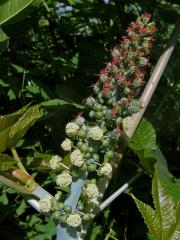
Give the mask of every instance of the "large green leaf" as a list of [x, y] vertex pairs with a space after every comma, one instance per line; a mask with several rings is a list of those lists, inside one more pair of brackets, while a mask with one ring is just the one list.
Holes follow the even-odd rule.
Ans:
[[152, 125], [145, 119], [143, 119], [140, 124], [132, 138], [129, 144], [129, 147], [133, 150], [135, 154], [137, 154], [141, 162], [141, 163], [145, 170], [152, 174], [154, 169], [154, 165], [155, 161], [156, 161], [154, 157], [154, 153], [156, 149], [156, 134], [154, 129]]
[[171, 195], [169, 195], [162, 183], [159, 177], [157, 165], [156, 164], [155, 171], [152, 186], [152, 191], [155, 208], [156, 208], [159, 219], [160, 218], [162, 226], [163, 234], [163, 238], [164, 240], [171, 226], [176, 222], [175, 205], [173, 201], [173, 199]]
[[156, 135], [155, 131], [153, 127], [147, 120], [143, 118], [143, 119], [137, 129], [131, 140], [130, 144], [129, 142], [129, 148], [130, 146], [133, 150], [137, 150], [148, 149], [154, 149], [155, 151], [156, 145]]
[[35, 122], [38, 119], [42, 116], [42, 112], [39, 110], [39, 106], [37, 105], [30, 107], [12, 126], [9, 133], [9, 138], [8, 147], [10, 148], [16, 145], [19, 140], [23, 137], [28, 130]]
[[164, 165], [160, 164], [160, 162], [157, 162], [158, 177], [161, 183], [168, 194], [168, 195], [172, 196], [173, 200], [175, 203], [176, 206], [180, 199], [180, 179], [176, 179], [168, 170]]
[[180, 200], [179, 202], [176, 209], [176, 222], [172, 227], [170, 230], [168, 235], [167, 236], [166, 240], [179, 240], [180, 238]]
[[0, 28], [0, 53], [3, 52], [8, 48], [9, 44], [9, 38], [6, 33], [1, 29], [3, 28]]
[[157, 240], [161, 240], [161, 226], [160, 219], [158, 217], [157, 213], [147, 204], [146, 204], [134, 197], [133, 197], [137, 206], [143, 217], [145, 222], [147, 225], [149, 231], [156, 239]]
[[15, 165], [15, 161], [14, 158], [11, 157], [5, 154], [0, 154], [0, 171], [3, 172], [1, 171], [6, 171], [13, 167]]
[[32, 0], [16, 0], [18, 1], [12, 0], [1, 0], [0, 7], [0, 25], [1, 25], [5, 23], [16, 16], [17, 15], [18, 15], [34, 2], [36, 1]]

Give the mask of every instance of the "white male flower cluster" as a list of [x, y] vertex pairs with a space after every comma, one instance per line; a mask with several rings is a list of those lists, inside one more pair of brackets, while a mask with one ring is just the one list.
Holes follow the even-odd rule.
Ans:
[[71, 136], [72, 135], [76, 134], [79, 129], [79, 126], [76, 124], [72, 122], [71, 122], [67, 124], [66, 127], [66, 131], [67, 135]]
[[71, 151], [72, 145], [72, 141], [70, 139], [66, 138], [61, 144], [62, 149], [66, 151]]
[[52, 198], [50, 196], [46, 196], [45, 198], [39, 200], [39, 204], [40, 210], [41, 212], [46, 213], [50, 212], [52, 207]]
[[94, 139], [95, 140], [101, 140], [103, 136], [103, 131], [102, 130], [99, 126], [95, 126], [89, 129], [89, 133], [88, 133], [90, 138]]
[[97, 184], [90, 183], [89, 185], [88, 183], [85, 189], [85, 194], [87, 195], [88, 199], [92, 200], [97, 198], [99, 194], [99, 191], [97, 186], [95, 185]]
[[78, 166], [76, 167], [81, 167], [84, 162], [83, 157], [80, 150], [78, 149], [74, 150], [70, 155], [70, 159], [73, 165]]
[[67, 224], [73, 227], [79, 227], [81, 225], [82, 221], [80, 214], [76, 213], [72, 213], [74, 214], [70, 214], [67, 219]]
[[56, 155], [52, 156], [52, 157], [49, 162], [49, 164], [50, 168], [54, 169], [54, 170], [59, 168], [60, 167], [60, 163], [62, 160], [62, 158], [60, 156]]
[[58, 175], [57, 174], [56, 180], [56, 184], [61, 187], [68, 187], [72, 182], [72, 177], [68, 172], [64, 172], [62, 173]]
[[110, 163], [105, 163], [105, 164], [101, 166], [99, 173], [101, 175], [107, 175], [111, 174], [112, 170], [112, 167]]

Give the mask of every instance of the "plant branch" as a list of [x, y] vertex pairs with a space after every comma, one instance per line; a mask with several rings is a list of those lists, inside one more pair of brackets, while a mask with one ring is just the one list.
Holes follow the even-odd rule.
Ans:
[[21, 191], [23, 193], [27, 194], [31, 194], [32, 190], [29, 188], [25, 186], [20, 185], [20, 184], [15, 182], [4, 176], [0, 175], [0, 181], [6, 185], [17, 190]]
[[122, 193], [132, 184], [141, 176], [142, 176], [143, 172], [143, 170], [142, 170], [139, 172], [134, 176], [127, 182], [123, 185], [109, 197], [100, 205], [98, 210], [100, 210], [97, 213], [102, 211], [103, 210], [109, 205]]

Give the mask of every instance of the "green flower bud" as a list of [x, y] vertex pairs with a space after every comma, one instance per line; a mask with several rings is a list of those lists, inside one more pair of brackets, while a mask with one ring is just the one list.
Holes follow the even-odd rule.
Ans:
[[102, 113], [104, 112], [98, 111], [97, 111], [95, 115], [96, 119], [98, 120], [102, 118], [104, 114]]
[[86, 153], [84, 157], [88, 159], [89, 157], [90, 159], [91, 155], [88, 151], [88, 153]]
[[111, 158], [113, 157], [113, 152], [114, 151], [110, 150], [106, 152], [106, 157]]
[[86, 153], [87, 152], [89, 148], [87, 143], [83, 143], [80, 148], [81, 151]]
[[67, 219], [68, 215], [66, 214], [62, 215], [61, 215], [59, 219], [61, 221], [59, 222], [66, 223], [67, 221]]
[[65, 204], [64, 209], [66, 213], [71, 213], [72, 211], [72, 207], [70, 205], [66, 205]]
[[89, 117], [91, 118], [95, 117], [95, 111], [92, 111], [92, 109], [89, 113]]
[[116, 120], [117, 125], [118, 124], [121, 124], [123, 120], [123, 118], [122, 117], [118, 117]]
[[60, 219], [60, 215], [61, 216], [59, 211], [55, 211], [52, 215], [53, 219], [58, 220]]
[[105, 147], [109, 146], [110, 141], [108, 140], [110, 139], [104, 139], [102, 142], [102, 146]]
[[92, 156], [93, 160], [98, 161], [99, 161], [99, 155], [97, 154], [93, 154]]
[[56, 202], [56, 209], [61, 210], [65, 209], [64, 208], [64, 203], [62, 202]]
[[97, 180], [97, 179], [94, 178], [90, 180], [92, 184], [96, 184]]
[[85, 214], [83, 217], [83, 221], [90, 221], [91, 219], [91, 215], [89, 214]]
[[96, 171], [97, 166], [95, 165], [97, 164], [90, 164], [87, 169], [88, 171], [92, 172]]
[[81, 168], [82, 171], [86, 171], [87, 169], [87, 165], [88, 164], [84, 163]]
[[85, 210], [84, 209], [84, 205], [80, 200], [78, 203], [78, 209], [81, 211]]
[[86, 136], [86, 130], [82, 129], [81, 128], [78, 132], [78, 136], [81, 138], [85, 138]]
[[97, 111], [101, 111], [103, 107], [101, 104], [95, 104], [93, 107], [94, 110]]

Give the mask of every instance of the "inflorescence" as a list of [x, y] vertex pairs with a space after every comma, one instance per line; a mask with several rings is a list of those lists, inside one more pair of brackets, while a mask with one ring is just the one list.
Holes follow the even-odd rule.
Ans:
[[[139, 100], [140, 92], [144, 84], [144, 80], [147, 69], [150, 66], [149, 61], [149, 56], [154, 39], [156, 29], [154, 23], [150, 21], [150, 14], [145, 13], [129, 26], [127, 30], [127, 36], [123, 36], [121, 42], [111, 50], [112, 57], [112, 61], [107, 63], [105, 67], [99, 72], [97, 82], [94, 84], [93, 89], [94, 94], [86, 99], [84, 103], [88, 111], [86, 118], [79, 115], [72, 121], [67, 124], [65, 130], [68, 137], [60, 144], [65, 154], [65, 160], [58, 156], [53, 156], [50, 161], [50, 167], [54, 170], [61, 171], [56, 177], [56, 183], [60, 191], [55, 195], [55, 199], [48, 197], [39, 201], [41, 211], [45, 213], [50, 213], [54, 219], [76, 228], [80, 226], [82, 221], [89, 221], [91, 218], [91, 213], [94, 207], [97, 207], [98, 199], [100, 196], [99, 190], [96, 184], [97, 178], [107, 175], [111, 175], [112, 171], [112, 167], [110, 161], [122, 135], [122, 122], [125, 117], [130, 116], [134, 113], [138, 112], [141, 108], [141, 104]], [[87, 179], [86, 179], [76, 211], [72, 212], [71, 206], [63, 204], [64, 195], [70, 191], [70, 186], [73, 180], [79, 176], [81, 172], [86, 172]], [[67, 157], [69, 160], [67, 164]]]

